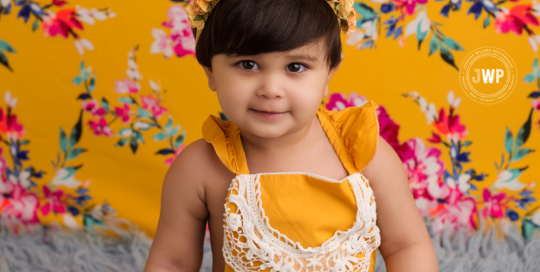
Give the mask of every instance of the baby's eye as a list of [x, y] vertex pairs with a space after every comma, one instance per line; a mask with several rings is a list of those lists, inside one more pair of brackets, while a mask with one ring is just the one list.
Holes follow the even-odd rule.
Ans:
[[288, 70], [288, 71], [295, 72], [300, 72], [304, 71], [307, 67], [305, 65], [298, 63], [292, 63], [287, 66]]
[[247, 70], [251, 70], [256, 69], [258, 68], [257, 64], [253, 61], [240, 61], [239, 66], [240, 64], [240, 67]]

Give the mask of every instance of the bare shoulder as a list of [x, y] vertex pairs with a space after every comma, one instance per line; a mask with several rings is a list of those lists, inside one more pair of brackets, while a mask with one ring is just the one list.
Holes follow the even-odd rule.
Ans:
[[[167, 172], [164, 183], [164, 187], [167, 185], [174, 188], [178, 186], [183, 187], [189, 187], [195, 190], [200, 199], [205, 203], [205, 188], [207, 182], [213, 180], [214, 177], [221, 175], [224, 171], [229, 172], [220, 161], [216, 154], [212, 145], [208, 143], [203, 139], [198, 139], [187, 146], [177, 157]], [[185, 184], [187, 182], [190, 184]]]
[[207, 222], [212, 213], [207, 201], [212, 197], [213, 186], [209, 186], [208, 182], [215, 180], [213, 177], [220, 174], [224, 167], [220, 162], [211, 145], [200, 139], [190, 144], [179, 154], [170, 167], [165, 176], [162, 189], [160, 215], [158, 225], [147, 263], [145, 271], [161, 271], [162, 267], [170, 271], [198, 271], [202, 260], [203, 241]]
[[393, 148], [387, 142], [383, 137], [379, 136], [377, 148], [374, 156], [370, 163], [366, 166], [362, 172], [366, 178], [374, 181], [379, 180], [383, 177], [388, 177], [388, 173], [402, 177], [405, 177], [405, 171], [403, 166], [401, 160]]

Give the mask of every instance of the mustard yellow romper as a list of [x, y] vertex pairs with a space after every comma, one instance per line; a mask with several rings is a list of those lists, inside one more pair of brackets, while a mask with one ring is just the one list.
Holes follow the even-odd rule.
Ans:
[[380, 243], [380, 233], [376, 223], [376, 206], [373, 192], [368, 181], [361, 172], [374, 156], [378, 144], [379, 128], [376, 111], [378, 107], [372, 100], [361, 107], [351, 107], [338, 112], [327, 111], [322, 105], [317, 113], [320, 123], [349, 175], [342, 180], [336, 180], [315, 174], [304, 172], [290, 172], [250, 174], [241, 141], [239, 128], [229, 121], [225, 122], [214, 116], [208, 117], [203, 127], [203, 135], [206, 141], [212, 144], [220, 160], [228, 169], [236, 174], [230, 185], [225, 203], [224, 226], [224, 244], [222, 250], [226, 263], [225, 272], [236, 271], [281, 271], [285, 272], [326, 271], [336, 272], [340, 271], [374, 271], [376, 251]]

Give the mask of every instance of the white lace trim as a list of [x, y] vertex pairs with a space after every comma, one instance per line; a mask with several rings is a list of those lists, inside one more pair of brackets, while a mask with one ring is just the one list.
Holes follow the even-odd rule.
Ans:
[[[352, 187], [356, 199], [357, 207], [356, 220], [352, 227], [346, 231], [336, 231], [333, 236], [320, 246], [313, 248], [305, 248], [297, 242], [292, 241], [287, 236], [272, 228], [262, 206], [260, 187], [259, 181], [261, 174], [247, 175], [239, 175], [233, 179], [225, 205], [225, 217], [223, 254], [226, 262], [236, 271], [261, 271], [270, 267], [272, 272], [278, 271], [289, 272], [320, 271], [330, 272], [355, 271], [368, 272], [372, 252], [380, 246], [380, 231], [376, 224], [376, 206], [373, 192], [366, 178], [360, 173], [355, 173], [346, 178]], [[360, 253], [364, 253], [364, 256], [356, 257]], [[231, 210], [236, 206], [236, 212]]]

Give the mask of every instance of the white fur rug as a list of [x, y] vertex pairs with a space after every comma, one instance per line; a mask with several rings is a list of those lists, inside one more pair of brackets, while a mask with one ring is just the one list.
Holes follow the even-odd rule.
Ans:
[[[130, 228], [126, 231], [116, 227], [111, 229], [118, 237], [98, 232], [77, 232], [65, 230], [51, 229], [45, 231], [40, 227], [32, 229], [30, 233], [15, 235], [5, 229], [0, 229], [0, 272], [24, 272], [33, 271], [75, 272], [80, 271], [91, 272], [122, 271], [120, 272], [142, 271], [151, 245], [151, 239], [127, 221], [120, 219], [114, 219]], [[493, 228], [487, 229], [484, 236], [481, 231], [471, 234], [461, 231], [455, 232], [448, 228], [444, 232], [437, 235], [430, 233], [437, 254], [440, 272], [463, 272], [467, 271], [490, 272], [527, 272], [540, 271], [540, 235], [538, 231], [525, 242], [521, 236], [517, 226], [507, 222], [497, 229]], [[201, 271], [211, 272], [211, 257], [210, 246], [207, 239], [205, 246], [205, 253]], [[380, 254], [377, 255], [376, 272], [381, 272], [385, 271], [384, 263]], [[497, 238], [497, 231], [504, 233], [504, 238]]]

